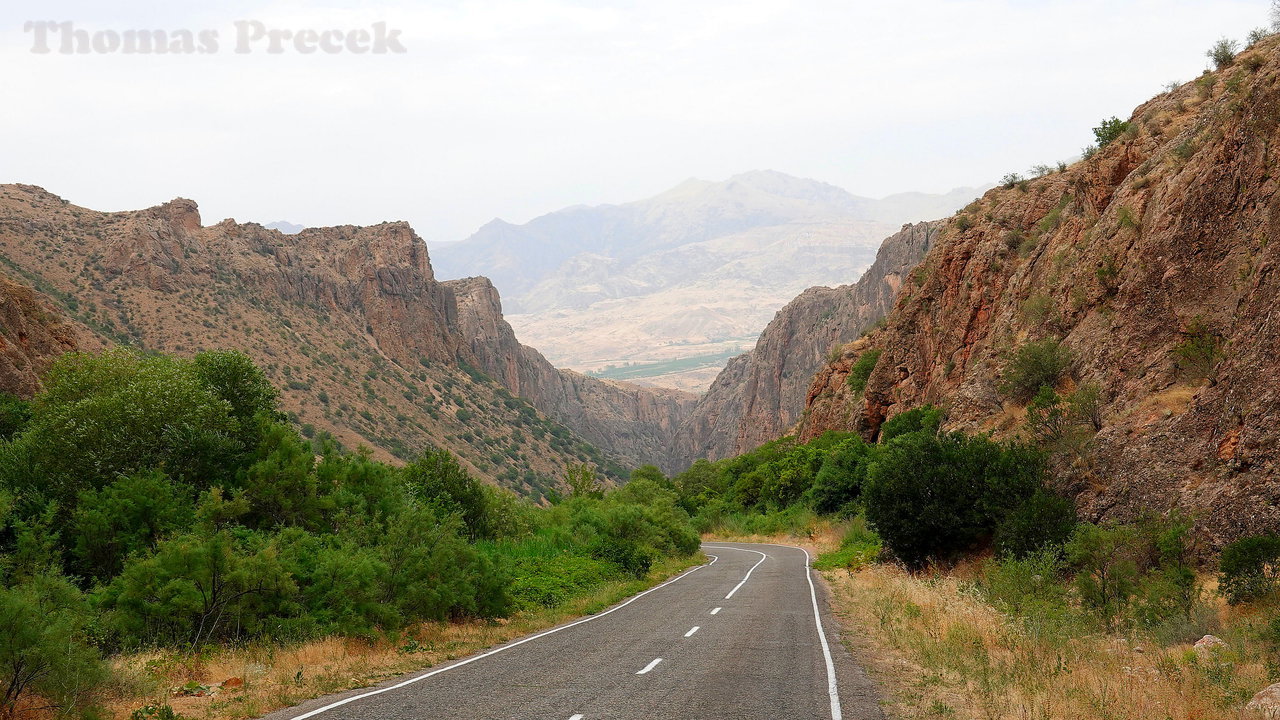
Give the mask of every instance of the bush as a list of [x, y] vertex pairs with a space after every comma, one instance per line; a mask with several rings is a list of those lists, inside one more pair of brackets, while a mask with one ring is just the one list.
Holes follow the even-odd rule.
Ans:
[[1232, 605], [1262, 598], [1273, 592], [1276, 586], [1277, 572], [1280, 568], [1280, 536], [1268, 534], [1243, 538], [1227, 545], [1223, 548], [1220, 559], [1219, 591]]
[[1103, 148], [1121, 136], [1130, 129], [1130, 123], [1114, 117], [1102, 120], [1099, 126], [1092, 129], [1096, 139], [1098, 148]]
[[1236, 41], [1224, 37], [1216, 41], [1212, 47], [1206, 52], [1206, 56], [1212, 61], [1216, 69], [1220, 70], [1232, 65], [1239, 47]]
[[874, 370], [882, 353], [880, 349], [871, 348], [863, 352], [851, 368], [847, 381], [848, 387], [854, 396], [859, 396], [863, 394], [870, 376]]
[[480, 483], [470, 476], [453, 455], [446, 450], [433, 448], [424, 452], [418, 459], [404, 467], [401, 472], [405, 481], [420, 499], [448, 513], [456, 513], [462, 520], [469, 538], [474, 539], [492, 537], [493, 533], [486, 496]]
[[0, 391], [0, 440], [7, 440], [20, 433], [30, 419], [31, 410], [30, 404], [12, 395]]
[[851, 513], [860, 496], [870, 464], [875, 460], [874, 450], [859, 438], [854, 437], [843, 441], [828, 453], [814, 480], [810, 495], [813, 508], [820, 513]]
[[0, 586], [0, 690], [0, 717], [9, 717], [21, 699], [34, 692], [55, 709], [67, 711], [78, 704], [107, 679], [107, 670], [97, 651], [85, 642], [86, 630], [90, 617], [89, 608], [77, 589], [61, 578], [39, 577], [19, 586], [8, 588]]
[[1001, 391], [1016, 401], [1025, 402], [1031, 400], [1042, 387], [1047, 386], [1051, 388], [1056, 385], [1072, 364], [1074, 356], [1070, 349], [1053, 338], [1026, 343], [1017, 350], [1009, 360], [1005, 368]]
[[1070, 539], [1077, 520], [1074, 504], [1069, 500], [1041, 488], [1011, 512], [998, 527], [995, 536], [995, 546], [999, 555], [1019, 560], [1041, 552], [1060, 552], [1060, 547]]
[[598, 539], [589, 550], [592, 557], [611, 563], [633, 577], [638, 578], [644, 578], [649, 572], [653, 559], [650, 553], [641, 548], [634, 540], [606, 536]]
[[943, 410], [930, 405], [926, 405], [897, 414], [882, 424], [880, 430], [880, 442], [886, 443], [895, 438], [909, 433], [920, 432], [931, 434], [936, 434], [939, 430], [944, 419], [945, 415]]
[[1042, 469], [1038, 456], [1023, 447], [999, 445], [983, 437], [970, 437], [957, 433], [942, 435], [908, 433], [883, 446], [880, 459], [871, 467], [864, 492], [867, 519], [893, 553], [910, 567], [920, 567], [931, 559], [947, 560], [972, 547], [990, 535], [999, 523], [1042, 484]]
[[813, 563], [813, 567], [819, 570], [842, 569], [855, 569], [875, 561], [881, 552], [882, 544], [880, 537], [867, 527], [865, 520], [861, 516], [853, 518], [843, 537], [839, 549], [820, 555]]
[[1221, 339], [1198, 316], [1190, 322], [1186, 331], [1182, 333], [1184, 340], [1172, 350], [1176, 366], [1182, 378], [1191, 381], [1201, 380], [1211, 375], [1215, 366], [1222, 356]]

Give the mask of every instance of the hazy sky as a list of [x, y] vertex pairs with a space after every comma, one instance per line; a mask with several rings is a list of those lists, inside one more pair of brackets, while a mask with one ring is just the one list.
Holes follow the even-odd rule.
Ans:
[[[535, 0], [484, 2], [301, 1], [223, 2], [6, 0], [0, 8], [0, 181], [38, 184], [80, 205], [106, 210], [143, 208], [181, 195], [199, 201], [206, 224], [228, 217], [263, 222], [285, 219], [313, 226], [407, 218], [428, 242], [461, 239], [495, 215], [517, 223], [570, 204], [629, 201], [653, 194], [690, 177], [718, 180], [749, 169], [767, 168], [826, 181], [865, 196], [988, 183], [1011, 171], [1072, 156], [1091, 140], [1090, 127], [1110, 114], [1124, 116], [1171, 80], [1191, 80], [1206, 67], [1205, 50], [1220, 36], [1240, 37], [1268, 20], [1265, 0], [959, 0], [804, 2], [773, 0], [590, 2]], [[26, 20], [70, 21], [82, 30], [216, 30], [219, 48], [210, 54], [35, 54]], [[399, 31], [404, 54], [267, 53], [263, 42], [246, 54], [235, 53], [237, 19], [285, 30], [359, 30], [380, 21]]]

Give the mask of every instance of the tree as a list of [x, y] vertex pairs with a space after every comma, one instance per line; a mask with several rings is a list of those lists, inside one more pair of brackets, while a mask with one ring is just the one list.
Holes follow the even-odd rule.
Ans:
[[569, 465], [565, 471], [565, 480], [573, 497], [603, 497], [603, 484], [598, 478], [594, 469], [586, 463]]
[[880, 427], [880, 443], [886, 443], [894, 438], [908, 433], [917, 432], [936, 434], [939, 430], [946, 414], [943, 410], [930, 405], [926, 405], [902, 412], [885, 421]]
[[84, 641], [90, 614], [87, 604], [77, 589], [62, 578], [43, 576], [11, 588], [0, 587], [0, 717], [11, 717], [19, 700], [33, 692], [53, 710], [69, 710], [105, 680], [108, 673], [96, 650]]
[[1263, 598], [1274, 590], [1280, 570], [1280, 535], [1261, 535], [1242, 538], [1225, 546], [1221, 552], [1219, 592], [1232, 604]]
[[1056, 340], [1051, 338], [1027, 343], [1017, 349], [1007, 363], [1004, 373], [1001, 391], [1016, 401], [1025, 402], [1031, 400], [1045, 385], [1052, 389], [1069, 369], [1074, 360], [1074, 355], [1071, 350]]
[[1137, 527], [1127, 525], [1098, 525], [1083, 523], [1078, 525], [1066, 549], [1068, 562], [1077, 570], [1076, 587], [1084, 604], [1100, 614], [1109, 633], [1115, 629], [1121, 616], [1138, 590], [1140, 543]]
[[151, 551], [164, 536], [190, 527], [194, 519], [190, 489], [180, 487], [161, 472], [152, 470], [121, 477], [101, 490], [88, 490], [83, 493], [72, 516], [70, 548], [76, 559], [76, 569], [85, 576], [107, 581], [120, 573], [128, 556]]
[[1098, 148], [1103, 148], [1118, 138], [1131, 128], [1131, 123], [1121, 120], [1114, 116], [1102, 121], [1099, 126], [1092, 129], [1096, 139]]
[[486, 507], [486, 498], [478, 482], [462, 467], [454, 456], [447, 450], [435, 448], [426, 451], [413, 462], [403, 468], [402, 476], [418, 497], [427, 504], [437, 507], [445, 512], [458, 514], [471, 538], [490, 537], [492, 533]]

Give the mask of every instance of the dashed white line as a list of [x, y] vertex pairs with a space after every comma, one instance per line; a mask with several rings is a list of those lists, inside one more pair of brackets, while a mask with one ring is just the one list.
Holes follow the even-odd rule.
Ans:
[[575, 714], [571, 716], [570, 716], [569, 720], [582, 720], [585, 716], [581, 714]]
[[700, 628], [700, 626], [695, 626], [691, 629], [685, 633], [684, 637], [687, 638], [691, 636], [697, 632]]
[[648, 673], [655, 668], [655, 667], [664, 660], [661, 658], [656, 658], [641, 670], [636, 672], [637, 675], [643, 675]]
[[600, 613], [524, 638], [468, 658], [442, 668], [413, 677], [398, 683], [345, 698], [297, 716], [291, 720], [304, 720], [356, 701], [408, 686], [434, 676], [469, 664], [495, 654], [503, 652], [538, 639], [606, 616], [629, 605], [644, 596], [661, 589], [709, 565], [697, 566], [667, 581], [633, 596], [628, 600]]
[[842, 720], [842, 710], [840, 702], [834, 665], [832, 657], [821, 619], [811, 570], [809, 553], [804, 548], [770, 543], [759, 543], [762, 544], [801, 550], [805, 556], [805, 574], [810, 590], [812, 606], [815, 619], [815, 623], [823, 653], [828, 679], [828, 692], [830, 703], [830, 711], [832, 720]]
[[711, 616], [712, 615], [716, 615], [720, 612], [722, 608], [720, 607], [716, 607], [710, 611]]
[[759, 551], [742, 548], [737, 548], [730, 546], [706, 546], [715, 549], [734, 549], [742, 551], [755, 553], [761, 555], [761, 559], [754, 564], [748, 571], [740, 583], [731, 590], [725, 597], [726, 600], [731, 599], [736, 592], [746, 583], [754, 571], [768, 556], [764, 553]]

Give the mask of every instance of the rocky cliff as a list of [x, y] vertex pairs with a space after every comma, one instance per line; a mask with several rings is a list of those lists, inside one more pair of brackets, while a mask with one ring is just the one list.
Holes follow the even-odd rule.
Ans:
[[[624, 414], [675, 412], [659, 402], [645, 407], [646, 394], [637, 391], [628, 410], [624, 390], [609, 395], [597, 388], [574, 391], [552, 370], [535, 366], [536, 353], [519, 347], [498, 314], [482, 325], [469, 293], [460, 308], [454, 289], [436, 281], [423, 241], [405, 223], [306, 229], [290, 236], [255, 224], [228, 220], [204, 227], [194, 202], [180, 199], [137, 212], [103, 213], [77, 207], [33, 185], [0, 185], [0, 258], [7, 272], [42, 290], [46, 303], [83, 329], [92, 344], [123, 343], [180, 355], [212, 348], [239, 348], [249, 353], [284, 391], [282, 404], [309, 435], [326, 430], [348, 446], [367, 445], [380, 455], [406, 457], [430, 443], [453, 449], [475, 472], [536, 495], [550, 488], [567, 464], [588, 460], [619, 476], [625, 469], [583, 439], [584, 433], [606, 442]], [[72, 344], [53, 322], [44, 335], [29, 329], [41, 302], [18, 293], [6, 304], [5, 345], [41, 347], [40, 357]], [[15, 388], [30, 393], [39, 363], [5, 350]], [[528, 405], [521, 393], [584, 429], [578, 434]], [[481, 367], [512, 383], [507, 389], [480, 372]], [[622, 447], [642, 447], [644, 443], [629, 437]], [[508, 361], [520, 372], [496, 372]], [[544, 379], [554, 387], [539, 390]]]
[[697, 401], [697, 395], [674, 390], [636, 386], [588, 377], [572, 371], [554, 368], [536, 349], [519, 344], [511, 327], [503, 318], [499, 293], [487, 278], [477, 277], [444, 282], [457, 299], [458, 327], [482, 369], [510, 390], [553, 418], [576, 431], [589, 441], [610, 451], [631, 467], [652, 463], [671, 473], [677, 470], [668, 454], [676, 429]]
[[886, 316], [902, 286], [904, 276], [923, 258], [931, 243], [936, 223], [909, 224], [883, 241], [873, 264], [855, 284], [834, 287], [816, 287], [806, 290], [778, 312], [761, 335], [753, 350], [730, 361], [676, 433], [672, 454], [675, 464], [684, 467], [697, 458], [717, 459], [741, 453], [784, 434], [800, 420], [810, 382], [834, 350], [858, 337]]
[[[885, 326], [820, 371], [809, 390], [803, 435], [810, 438], [827, 429], [857, 429], [873, 437], [884, 418], [927, 402], [946, 406], [950, 427], [1029, 437], [1024, 399], [1011, 398], [1005, 383], [1023, 376], [1010, 360], [1032, 341], [1064, 347], [1068, 366], [1055, 387], [1064, 398], [1084, 387], [1099, 396], [1095, 434], [1055, 460], [1059, 478], [1088, 518], [1128, 518], [1147, 509], [1187, 508], [1213, 544], [1280, 524], [1280, 372], [1280, 244], [1280, 176], [1274, 170], [1280, 138], [1280, 39], [1270, 38], [1241, 54], [1232, 65], [1153, 99], [1134, 111], [1127, 129], [1095, 154], [1057, 173], [990, 191], [961, 214], [942, 223], [936, 242], [898, 300]], [[855, 358], [871, 348], [882, 351], [862, 394], [855, 394], [846, 381]]]
[[27, 287], [0, 277], [0, 391], [27, 398], [40, 389], [40, 376], [57, 356], [78, 348], [76, 329], [36, 293]]

